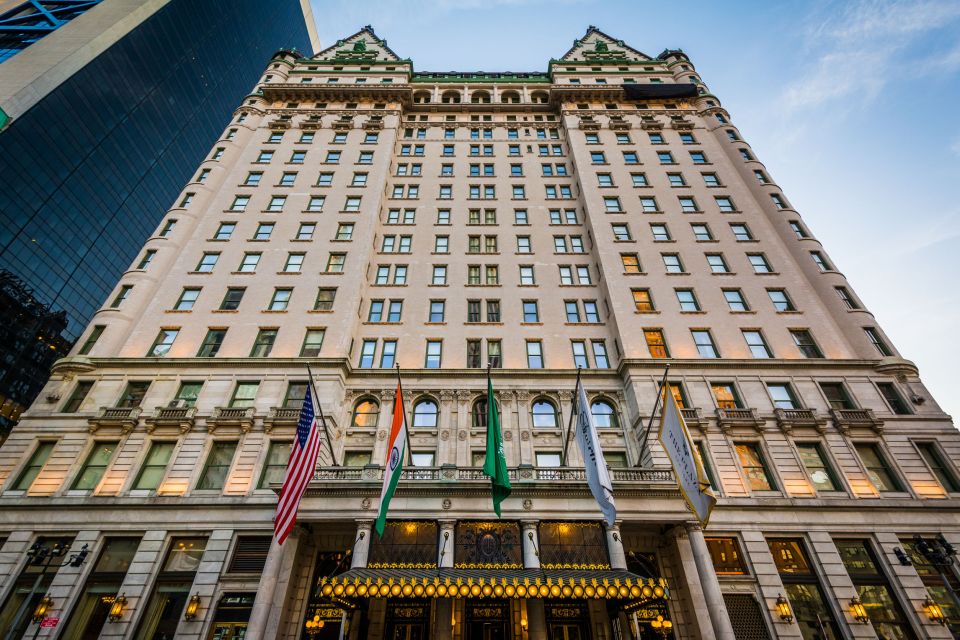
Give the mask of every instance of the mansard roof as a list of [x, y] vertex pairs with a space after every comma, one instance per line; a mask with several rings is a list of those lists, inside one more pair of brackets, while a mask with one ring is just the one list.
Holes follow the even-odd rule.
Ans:
[[366, 62], [381, 61], [405, 63], [410, 61], [402, 59], [387, 45], [387, 41], [377, 36], [372, 26], [366, 25], [360, 30], [344, 39], [337, 40], [335, 44], [315, 54], [311, 59], [316, 60], [341, 60], [347, 62]]

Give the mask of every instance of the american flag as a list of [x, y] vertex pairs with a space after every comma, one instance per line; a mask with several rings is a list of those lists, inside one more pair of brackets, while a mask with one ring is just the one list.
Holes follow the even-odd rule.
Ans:
[[278, 544], [282, 544], [293, 528], [300, 501], [314, 472], [321, 441], [319, 430], [315, 416], [312, 395], [308, 385], [297, 425], [296, 438], [291, 449], [291, 456], [280, 493], [274, 521], [275, 525], [275, 534]]

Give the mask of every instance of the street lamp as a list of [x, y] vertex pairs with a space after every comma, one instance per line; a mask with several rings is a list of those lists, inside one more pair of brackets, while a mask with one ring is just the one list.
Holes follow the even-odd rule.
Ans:
[[788, 601], [781, 593], [776, 600], [776, 609], [779, 616], [782, 621], [789, 623], [793, 621], [793, 614]]
[[319, 634], [322, 629], [325, 625], [325, 621], [320, 619], [320, 614], [318, 611], [312, 619], [308, 620], [305, 625], [308, 635], [312, 638]]
[[672, 622], [669, 620], [665, 620], [662, 615], [658, 615], [655, 620], [651, 620], [650, 624], [653, 629], [665, 639], [671, 632], [672, 628]]

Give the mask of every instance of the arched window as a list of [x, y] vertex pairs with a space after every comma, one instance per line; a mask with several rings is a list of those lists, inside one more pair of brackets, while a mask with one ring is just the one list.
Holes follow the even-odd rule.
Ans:
[[486, 91], [475, 91], [471, 96], [471, 102], [475, 104], [489, 104], [491, 101], [490, 93]]
[[559, 425], [559, 420], [556, 408], [554, 404], [548, 400], [542, 398], [535, 401], [532, 406], [533, 426], [536, 428], [557, 428]]
[[461, 97], [459, 92], [453, 91], [447, 91], [442, 94], [442, 103], [449, 104], [457, 104], [461, 102]]
[[615, 410], [611, 404], [604, 400], [595, 400], [591, 406], [591, 411], [595, 424], [597, 428], [615, 428], [619, 426], [617, 415]]
[[438, 424], [438, 408], [437, 403], [430, 399], [423, 399], [415, 403], [413, 418], [413, 427], [436, 428]]
[[413, 98], [415, 103], [430, 103], [430, 93], [426, 91], [419, 91], [414, 93], [414, 97]]
[[536, 91], [531, 94], [531, 101], [534, 103], [547, 103], [548, 99], [547, 93], [542, 91]]
[[505, 91], [501, 93], [501, 103], [511, 103], [515, 104], [520, 102], [520, 96], [518, 92], [514, 91]]
[[[472, 427], [478, 429], [487, 427], [487, 419], [488, 415], [487, 406], [487, 399], [485, 395], [474, 402], [472, 413]], [[503, 423], [503, 418], [501, 413], [501, 427]]]
[[371, 398], [366, 398], [359, 401], [355, 406], [352, 418], [352, 426], [359, 428], [375, 428], [378, 422], [380, 407], [379, 403], [375, 400]]

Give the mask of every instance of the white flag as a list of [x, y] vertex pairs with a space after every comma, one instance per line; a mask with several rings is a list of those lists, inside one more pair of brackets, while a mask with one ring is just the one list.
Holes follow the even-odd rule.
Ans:
[[697, 454], [673, 395], [668, 386], [664, 385], [663, 408], [660, 425], [659, 438], [672, 463], [681, 490], [689, 507], [697, 516], [702, 526], [706, 525], [716, 501], [708, 479]]
[[612, 526], [616, 519], [616, 508], [612, 492], [612, 485], [586, 394], [581, 381], [578, 380], [577, 391], [576, 439], [585, 464], [585, 473], [590, 489], [606, 519], [607, 523]]

